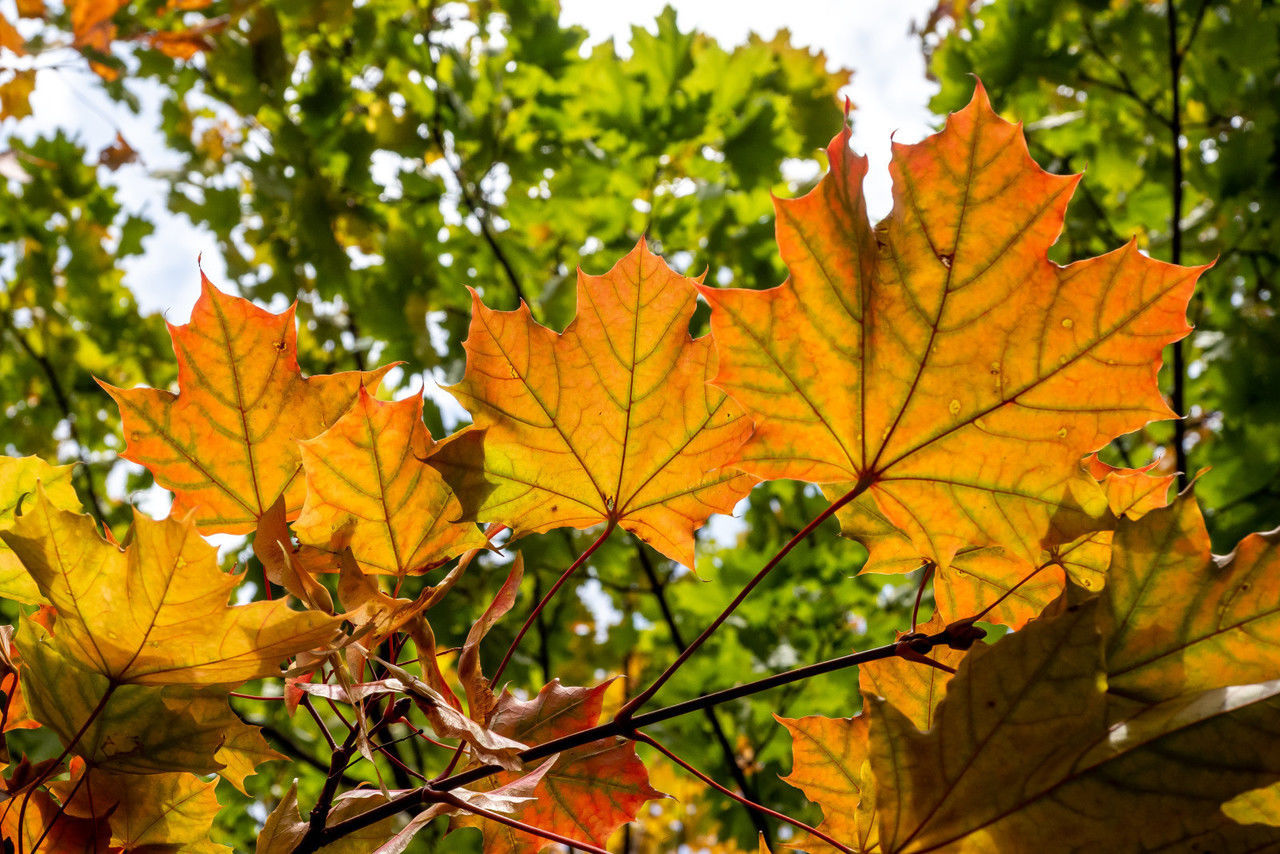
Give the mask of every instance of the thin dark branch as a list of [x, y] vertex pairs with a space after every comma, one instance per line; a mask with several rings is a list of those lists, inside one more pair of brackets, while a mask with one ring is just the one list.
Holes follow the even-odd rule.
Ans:
[[[1166, 0], [1167, 29], [1170, 73], [1172, 165], [1172, 207], [1170, 219], [1171, 241], [1171, 263], [1181, 264], [1182, 254], [1183, 162], [1181, 142], [1182, 137], [1181, 118], [1181, 89], [1180, 85], [1182, 55], [1179, 43], [1177, 10], [1174, 0]], [[1172, 365], [1173, 383], [1171, 391], [1171, 407], [1177, 417], [1174, 423], [1174, 451], [1179, 491], [1184, 490], [1188, 483], [1187, 460], [1185, 445], [1186, 434], [1185, 411], [1185, 354], [1182, 340], [1172, 344]]]
[[676, 671], [687, 661], [728, 618], [760, 582], [801, 542], [817, 529], [819, 525], [868, 489], [872, 481], [869, 476], [864, 475], [846, 494], [830, 504], [797, 533], [774, 555], [721, 612], [653, 683], [625, 704], [619, 712], [619, 717], [625, 719], [647, 703]]
[[824, 841], [838, 850], [850, 854], [854, 851], [818, 829], [798, 820], [748, 799], [730, 790], [699, 770], [675, 753], [647, 734], [639, 733], [636, 740], [649, 745], [705, 784], [719, 792], [749, 808], [753, 814], [759, 811], [791, 825]]
[[[604, 724], [535, 746], [517, 755], [526, 764], [603, 739], [633, 737], [638, 729], [795, 682], [875, 661], [893, 658], [899, 654], [899, 645], [895, 643], [805, 666], [635, 716], [629, 720], [618, 717]], [[412, 813], [420, 810], [425, 804], [438, 801], [439, 795], [474, 782], [504, 770], [498, 765], [484, 765], [461, 772], [430, 785], [406, 792], [364, 813], [339, 822], [308, 838], [295, 849], [295, 854], [308, 854], [343, 837], [403, 811]], [[913, 640], [912, 647], [917, 651], [924, 651], [956, 641], [948, 629], [934, 635]]]
[[[290, 757], [323, 772], [329, 772], [329, 765], [325, 763], [310, 753], [285, 732], [268, 723], [257, 723], [250, 721], [245, 721], [251, 725], [259, 727], [264, 737]], [[359, 785], [362, 781], [350, 775], [343, 774], [340, 781], [345, 785], [353, 787]]]
[[[714, 708], [709, 707], [703, 710], [705, 716], [723, 756], [726, 768], [740, 790], [749, 802], [744, 803], [751, 821], [757, 832], [763, 834], [767, 842], [772, 841], [773, 835], [763, 812], [756, 808], [759, 798], [759, 794], [744, 773]], [[633, 536], [639, 560], [678, 653], [682, 653], [688, 649], [665, 594], [665, 586], [658, 577], [656, 570], [642, 544]]]

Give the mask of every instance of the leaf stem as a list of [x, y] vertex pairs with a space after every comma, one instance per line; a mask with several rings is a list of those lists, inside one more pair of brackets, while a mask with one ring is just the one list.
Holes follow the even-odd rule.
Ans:
[[564, 584], [606, 540], [616, 526], [616, 520], [610, 520], [603, 531], [589, 547], [565, 570], [533, 609], [516, 635], [490, 680], [492, 684], [496, 684], [510, 661], [520, 643], [546, 606]]
[[[56, 758], [36, 780], [31, 783], [23, 798], [18, 820], [18, 827], [22, 829], [31, 796], [52, 774], [70, 753], [92, 724], [105, 708], [117, 687], [116, 682], [111, 681], [102, 697], [80, 728]], [[18, 854], [24, 854], [24, 836], [19, 832], [18, 847]], [[44, 836], [42, 835], [33, 848], [31, 854], [34, 854]]]
[[730, 790], [696, 768], [652, 737], [643, 733], [636, 733], [636, 740], [649, 745], [707, 785], [724, 795], [750, 808], [752, 812], [759, 811], [791, 825], [826, 842], [840, 851], [853, 854], [853, 850], [818, 829], [798, 820], [753, 801]]
[[592, 854], [611, 854], [606, 850], [593, 844], [572, 839], [552, 831], [530, 825], [508, 816], [473, 805], [468, 804], [453, 794], [442, 791], [435, 796], [435, 800], [527, 833], [565, 846], [572, 850], [588, 851]]
[[782, 560], [797, 545], [840, 509], [855, 499], [870, 487], [872, 479], [864, 475], [845, 495], [833, 502], [788, 541], [743, 588], [735, 598], [652, 683], [623, 706], [619, 713], [619, 719], [626, 720], [652, 698], [671, 677], [706, 641], [725, 621], [747, 597], [751, 592]]

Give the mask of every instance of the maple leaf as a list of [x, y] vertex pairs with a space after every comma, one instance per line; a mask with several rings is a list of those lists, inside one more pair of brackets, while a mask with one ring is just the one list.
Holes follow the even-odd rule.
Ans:
[[442, 561], [487, 543], [475, 524], [457, 522], [463, 511], [454, 494], [437, 471], [424, 463], [436, 446], [422, 421], [422, 398], [417, 396], [392, 403], [379, 402], [361, 387], [354, 406], [324, 433], [300, 444], [307, 488], [306, 502], [294, 528], [300, 543], [337, 551], [348, 545], [363, 570], [398, 575], [424, 572]]
[[55, 800], [46, 791], [38, 790], [31, 793], [25, 814], [21, 808], [24, 799], [20, 797], [10, 798], [0, 808], [0, 837], [11, 850], [35, 851], [38, 842], [42, 850], [67, 854], [96, 854], [108, 850], [109, 830], [105, 822], [84, 819], [66, 815]]
[[[72, 466], [54, 466], [35, 456], [19, 458], [0, 456], [0, 531], [9, 529], [24, 503], [31, 501], [39, 484], [52, 504], [59, 509], [79, 511], [81, 504], [72, 485]], [[45, 602], [34, 581], [8, 546], [0, 542], [0, 596], [26, 604], [40, 604]]]
[[297, 441], [316, 437], [348, 410], [361, 387], [376, 387], [391, 365], [367, 372], [348, 372], [304, 378], [297, 363], [294, 306], [277, 315], [217, 290], [202, 273], [202, 291], [187, 325], [169, 327], [178, 363], [179, 394], [148, 388], [123, 390], [98, 381], [119, 404], [127, 445], [123, 457], [146, 466], [160, 484], [176, 493], [171, 515], [181, 518], [191, 512], [202, 533], [248, 533], [282, 493], [285, 497], [287, 519], [295, 519], [306, 496]]
[[1256, 850], [1260, 837], [1275, 845], [1276, 830], [1236, 826], [1217, 807], [1222, 801], [1280, 778], [1280, 679], [1254, 685], [1194, 691], [1148, 706], [1108, 695], [1103, 653], [1105, 613], [1096, 597], [1051, 618], [1036, 620], [990, 647], [976, 647], [962, 663], [937, 711], [933, 728], [924, 734], [889, 702], [871, 697], [871, 763], [876, 778], [881, 848], [886, 852], [963, 850], [1202, 850], [1192, 844], [1214, 838], [1207, 850]]
[[83, 785], [74, 788], [75, 793], [66, 810], [69, 814], [83, 818], [108, 817], [112, 844], [126, 851], [145, 850], [179, 850], [193, 854], [211, 854], [232, 851], [228, 847], [211, 842], [209, 837], [219, 806], [215, 792], [216, 781], [207, 782], [190, 773], [118, 774], [89, 769]]
[[235, 754], [256, 743], [256, 730], [242, 723], [228, 706], [225, 691], [184, 686], [112, 685], [107, 677], [88, 668], [40, 626], [27, 620], [15, 640], [22, 655], [21, 685], [32, 717], [54, 732], [74, 753], [101, 770], [140, 775], [182, 770], [200, 774], [222, 771], [225, 764], [233, 784], [243, 776], [243, 761]]
[[[649, 786], [646, 768], [636, 755], [634, 743], [606, 739], [561, 752], [531, 793], [534, 800], [515, 806], [511, 816], [529, 825], [602, 846], [617, 828], [636, 817], [636, 811], [648, 800], [666, 796]], [[523, 701], [504, 690], [488, 724], [497, 733], [533, 746], [595, 726], [601, 714], [607, 682], [592, 688], [562, 686], [557, 678], [542, 688], [536, 697]], [[551, 843], [544, 839], [470, 814], [455, 816], [452, 826], [474, 826], [483, 829], [485, 854], [535, 854]], [[496, 788], [523, 775], [509, 772], [495, 776], [490, 785]]]
[[465, 378], [449, 389], [474, 417], [475, 427], [444, 443], [430, 461], [450, 479], [468, 511], [481, 520], [509, 524], [515, 536], [564, 526], [584, 528], [604, 522], [617, 523], [671, 559], [693, 567], [695, 530], [714, 512], [727, 513], [756, 481], [725, 465], [752, 429], [737, 404], [705, 383], [716, 367], [709, 338], [692, 339], [687, 331], [697, 298], [693, 281], [675, 273], [642, 242], [603, 277], [579, 273], [576, 317], [561, 335], [534, 322], [526, 305], [511, 313], [488, 310], [474, 292]]
[[1251, 790], [1236, 796], [1222, 805], [1223, 814], [1240, 824], [1256, 824], [1280, 827], [1280, 782], [1267, 787]]
[[1155, 510], [1136, 521], [1123, 521], [1117, 530], [1107, 596], [1108, 638], [1107, 659], [1111, 692], [1145, 702], [1156, 702], [1187, 693], [1280, 678], [1280, 556], [1280, 531], [1247, 536], [1230, 556], [1216, 559], [1210, 552], [1210, 541], [1200, 509], [1191, 494], [1183, 494], [1168, 508]]
[[[932, 728], [935, 710], [944, 697], [951, 674], [937, 668], [895, 656], [890, 658], [866, 663], [859, 667], [859, 687], [863, 696], [878, 696], [886, 700], [907, 717], [923, 732]], [[933, 649], [929, 657], [945, 666], [955, 669], [966, 654], [942, 645]], [[916, 631], [928, 635], [936, 634], [947, 627], [940, 613], [935, 613], [929, 621], [916, 627]], [[904, 633], [898, 632], [896, 637], [900, 640]]]
[[215, 549], [205, 542], [190, 522], [172, 519], [156, 522], [137, 512], [126, 550], [103, 540], [90, 517], [58, 509], [41, 491], [30, 510], [16, 519], [10, 531], [0, 533], [58, 613], [57, 643], [82, 662], [116, 683], [214, 685], [234, 686], [254, 678], [279, 674], [279, 661], [326, 643], [341, 620], [312, 612], [292, 612], [284, 600], [231, 607], [226, 604], [239, 579], [218, 569]]
[[[846, 841], [860, 851], [873, 850], [876, 842], [874, 779], [868, 762], [869, 734], [867, 717], [861, 715], [853, 718], [830, 718], [815, 716], [792, 719], [774, 716], [791, 734], [793, 754], [792, 772], [782, 780], [801, 790], [809, 800], [823, 807], [824, 821], [817, 828], [839, 841]], [[803, 847], [821, 851], [836, 850], [824, 842], [806, 839]]]
[[111, 42], [115, 39], [117, 29], [111, 18], [127, 3], [127, 0], [69, 0], [68, 5], [74, 45], [82, 51], [87, 51], [91, 68], [105, 80], [113, 80], [119, 75], [117, 70], [96, 60], [95, 55], [109, 54]]
[[[946, 622], [983, 613], [985, 620], [1018, 628], [1045, 611], [1064, 591], [1068, 576], [1087, 590], [1101, 589], [1111, 561], [1112, 530], [1105, 528], [1085, 533], [1070, 543], [1048, 547], [1033, 562], [1007, 549], [995, 546], [966, 546], [958, 550], [948, 566], [934, 569], [933, 587], [937, 609]], [[861, 496], [850, 504], [842, 514], [843, 533], [865, 544], [869, 555], [861, 573], [907, 573], [929, 564], [912, 541], [881, 513], [870, 496]], [[1150, 509], [1164, 504], [1175, 475], [1150, 475], [1153, 465], [1138, 469], [1117, 469], [1099, 461], [1094, 455], [1085, 461], [1085, 469], [1099, 482], [1113, 518], [1137, 518]]]
[[944, 131], [918, 144], [893, 146], [894, 210], [872, 230], [860, 185], [868, 163], [850, 152], [847, 127], [828, 147], [831, 171], [808, 196], [776, 203], [778, 243], [791, 274], [788, 283], [767, 291], [700, 289], [712, 306], [712, 332], [721, 361], [714, 383], [729, 392], [755, 418], [756, 431], [740, 451], [738, 465], [757, 476], [868, 488], [883, 515], [911, 538], [918, 552], [945, 569], [962, 546], [1001, 545], [1032, 561], [1047, 542], [1071, 540], [1090, 529], [1106, 503], [1078, 461], [1116, 436], [1171, 414], [1155, 386], [1162, 347], [1186, 334], [1185, 309], [1200, 268], [1175, 267], [1146, 257], [1132, 244], [1104, 256], [1062, 268], [1046, 260], [1077, 178], [1049, 175], [1031, 161], [1019, 128], [998, 118], [980, 84], [969, 106], [950, 116]]
[[20, 57], [26, 55], [25, 40], [4, 14], [0, 12], [0, 48], [6, 49]]

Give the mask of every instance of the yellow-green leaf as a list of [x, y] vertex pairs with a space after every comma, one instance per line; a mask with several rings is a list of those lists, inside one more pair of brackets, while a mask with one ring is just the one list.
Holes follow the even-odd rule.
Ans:
[[57, 641], [87, 666], [119, 683], [214, 685], [233, 686], [258, 677], [280, 675], [280, 662], [298, 653], [321, 646], [332, 637], [341, 619], [321, 614], [292, 612], [284, 600], [227, 606], [238, 579], [218, 569], [215, 550], [202, 539], [192, 524], [172, 519], [156, 522], [138, 512], [125, 550], [102, 539], [90, 517], [58, 509], [42, 494], [8, 531], [0, 533], [58, 612]]

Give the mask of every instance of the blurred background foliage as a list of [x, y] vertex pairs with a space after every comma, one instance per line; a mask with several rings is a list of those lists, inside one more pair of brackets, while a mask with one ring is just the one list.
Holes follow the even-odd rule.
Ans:
[[[69, 66], [124, 107], [140, 110], [139, 82], [159, 92], [165, 167], [148, 170], [168, 187], [168, 206], [214, 234], [230, 277], [219, 285], [278, 308], [299, 301], [301, 364], [311, 374], [403, 360], [387, 392], [416, 395], [459, 376], [472, 285], [500, 309], [525, 300], [540, 321], [559, 329], [572, 317], [575, 268], [600, 273], [644, 237], [678, 269], [725, 286], [766, 287], [782, 282], [769, 196], [803, 193], [819, 175], [818, 150], [840, 127], [838, 91], [849, 76], [785, 34], [732, 47], [678, 27], [670, 9], [620, 50], [607, 43], [584, 51], [585, 30], [561, 24], [555, 0], [416, 2], [412, 0], [172, 0], [165, 4], [115, 0], [17, 1], [0, 21], [0, 230], [0, 423], [5, 453], [80, 462], [76, 484], [88, 508], [122, 534], [130, 497], [151, 486], [144, 471], [119, 461], [118, 414], [92, 380], [167, 387], [175, 373], [162, 317], [140, 313], [119, 261], [141, 252], [154, 223], [119, 204], [111, 171], [140, 158], [126, 138], [95, 152], [63, 133], [19, 139], [40, 67]], [[1166, 424], [1113, 446], [1113, 462], [1177, 466], [1180, 438], [1190, 472], [1213, 466], [1197, 487], [1221, 547], [1280, 520], [1280, 353], [1274, 277], [1280, 245], [1280, 154], [1276, 149], [1280, 88], [1280, 11], [1272, 1], [943, 0], [919, 31], [940, 90], [932, 106], [940, 116], [968, 100], [977, 73], [1006, 117], [1025, 120], [1033, 156], [1052, 172], [1088, 170], [1054, 259], [1065, 262], [1135, 240], [1157, 258], [1215, 265], [1192, 309], [1197, 330], [1163, 381], [1189, 415], [1180, 437]], [[507, 673], [514, 686], [534, 691], [551, 678], [582, 685], [618, 676], [612, 702], [654, 676], [722, 607], [771, 554], [825, 505], [815, 491], [779, 482], [757, 489], [739, 520], [704, 530], [696, 575], [619, 534], [590, 561], [585, 582], [547, 610]], [[659, 696], [669, 702], [886, 641], [909, 624], [916, 579], [855, 576], [866, 554], [828, 526], [789, 558]], [[774, 807], [816, 823], [818, 811], [778, 778], [790, 768], [789, 747], [772, 715], [851, 715], [859, 706], [855, 676], [845, 671], [671, 722], [654, 734], [701, 769]], [[758, 828], [778, 840], [780, 827], [711, 792], [660, 757], [646, 755], [658, 788], [675, 793], [613, 841], [619, 851], [754, 850]], [[250, 781], [251, 799], [221, 786], [220, 841], [248, 850], [258, 825], [297, 775], [302, 808], [315, 801], [329, 754], [308, 718], [287, 718], [278, 703], [237, 699], [236, 708], [297, 762], [271, 764]], [[535, 601], [594, 536], [565, 530], [523, 540], [527, 571], [521, 602], [485, 645], [497, 657]], [[499, 557], [484, 556], [430, 619], [442, 646], [457, 645], [506, 575]], [[422, 835], [415, 850], [475, 850], [479, 834]], [[426, 420], [438, 438], [457, 422], [429, 393]], [[441, 761], [409, 743], [399, 758], [431, 775]], [[243, 541], [224, 543], [226, 557], [262, 577]], [[351, 769], [352, 779], [377, 779], [366, 762]], [[379, 773], [407, 785], [390, 763]]]

